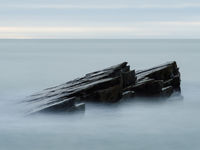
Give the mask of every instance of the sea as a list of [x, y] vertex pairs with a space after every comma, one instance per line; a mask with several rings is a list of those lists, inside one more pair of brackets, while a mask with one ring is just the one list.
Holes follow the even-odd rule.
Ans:
[[[2, 40], [0, 42], [0, 150], [91, 150], [172, 150], [200, 150], [200, 40], [196, 39], [77, 39], [70, 40], [50, 39], [36, 39]], [[69, 115], [47, 115], [27, 116], [23, 113], [27, 106], [21, 103], [26, 97], [43, 89], [61, 84], [78, 77], [81, 77], [87, 73], [105, 68], [125, 61], [128, 62], [132, 69], [141, 70], [171, 61], [176, 61], [181, 73], [181, 96], [172, 96], [166, 100], [155, 101], [129, 99], [126, 102], [115, 105], [95, 104], [86, 104], [85, 113]]]

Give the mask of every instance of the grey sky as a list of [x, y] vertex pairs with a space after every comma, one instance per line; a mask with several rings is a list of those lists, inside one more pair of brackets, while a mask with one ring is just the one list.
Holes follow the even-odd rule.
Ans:
[[90, 1], [86, 0], [82, 1], [54, 0], [6, 0], [4, 1], [0, 0], [0, 38], [200, 38], [200, 1], [190, 0], [170, 0], [166, 1], [160, 0], [102, 0], [94, 0]]

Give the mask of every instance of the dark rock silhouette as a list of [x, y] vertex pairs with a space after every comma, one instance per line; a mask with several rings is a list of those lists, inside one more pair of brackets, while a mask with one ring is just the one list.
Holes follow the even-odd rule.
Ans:
[[179, 69], [175, 61], [145, 70], [140, 71], [130, 70], [130, 66], [126, 62], [101, 70], [87, 74], [83, 77], [79, 78], [54, 87], [48, 88], [38, 93], [34, 94], [30, 96], [24, 101], [30, 108], [27, 114], [32, 114], [40, 112], [50, 112], [54, 113], [71, 112], [77, 110], [84, 110], [85, 106], [84, 102], [88, 101], [110, 103], [118, 102], [122, 99], [128, 98], [132, 98], [135, 96], [148, 96], [146, 97], [155, 96], [169, 96], [175, 91], [180, 92], [180, 74]]

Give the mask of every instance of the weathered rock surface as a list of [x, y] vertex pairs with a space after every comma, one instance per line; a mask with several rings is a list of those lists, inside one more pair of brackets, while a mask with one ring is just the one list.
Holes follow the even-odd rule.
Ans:
[[32, 114], [40, 112], [54, 112], [52, 113], [70, 112], [76, 110], [84, 110], [85, 106], [84, 102], [88, 101], [101, 102], [117, 102], [124, 98], [128, 98], [136, 96], [169, 96], [175, 91], [180, 91], [180, 76], [179, 69], [175, 61], [149, 69], [140, 71], [130, 70], [130, 66], [126, 62], [98, 71], [86, 74], [85, 76], [65, 83], [61, 85], [49, 88], [37, 93], [30, 96], [24, 101], [30, 109], [27, 113]]

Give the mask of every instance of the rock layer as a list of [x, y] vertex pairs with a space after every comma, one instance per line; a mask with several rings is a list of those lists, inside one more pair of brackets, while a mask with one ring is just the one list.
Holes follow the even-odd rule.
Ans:
[[175, 61], [145, 70], [140, 71], [130, 70], [130, 66], [126, 62], [101, 70], [87, 74], [83, 77], [79, 78], [54, 87], [48, 88], [42, 91], [37, 93], [30, 96], [24, 101], [30, 109], [29, 108], [28, 114], [32, 114], [40, 112], [52, 112], [54, 113], [69, 112], [77, 110], [84, 110], [85, 106], [84, 102], [88, 101], [99, 102], [105, 102], [110, 103], [117, 102], [124, 98], [128, 98], [136, 96], [169, 96], [175, 91], [180, 91], [180, 74], [179, 69]]

